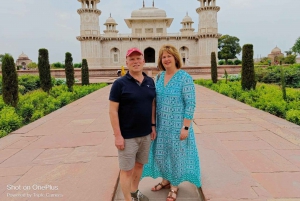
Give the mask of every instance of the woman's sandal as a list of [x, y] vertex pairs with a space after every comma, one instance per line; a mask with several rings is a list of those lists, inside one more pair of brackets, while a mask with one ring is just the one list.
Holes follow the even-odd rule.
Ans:
[[[177, 197], [177, 194], [179, 190], [178, 188], [177, 190], [171, 189], [169, 192], [168, 196], [166, 201], [176, 201]], [[176, 197], [173, 197], [174, 193]]]
[[[158, 191], [162, 189], [166, 189], [170, 188], [170, 183], [165, 184], [165, 185], [161, 183], [163, 182], [161, 182], [159, 183], [152, 188], [151, 190], [154, 191]], [[160, 187], [158, 190], [157, 187], [160, 186]]]

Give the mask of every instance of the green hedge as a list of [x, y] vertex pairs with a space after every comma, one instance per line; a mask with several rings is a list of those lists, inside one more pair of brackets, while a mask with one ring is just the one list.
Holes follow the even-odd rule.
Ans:
[[19, 103], [16, 109], [12, 107], [7, 106], [3, 101], [2, 96], [0, 96], [0, 138], [15, 130], [44, 116], [74, 101], [101, 88], [107, 86], [107, 84], [92, 84], [84, 86], [76, 85], [75, 84], [73, 92], [69, 92], [66, 85], [57, 86], [53, 87], [49, 94], [49, 95], [41, 89], [29, 92], [24, 95], [20, 95]]
[[[269, 83], [280, 84], [281, 81], [280, 66], [272, 66], [265, 68], [259, 67], [255, 67], [257, 81], [260, 82]], [[285, 71], [285, 75], [286, 85], [288, 87], [296, 88], [300, 88], [300, 64], [295, 64], [287, 67], [283, 67]]]
[[[21, 75], [23, 76], [18, 76], [19, 92], [20, 93], [23, 95], [31, 91], [39, 89], [41, 87], [40, 82], [39, 76], [31, 75]], [[51, 78], [52, 86], [58, 86], [64, 84], [66, 84], [66, 79], [64, 78], [53, 78], [53, 77]], [[2, 76], [0, 76], [0, 95], [2, 95]]]
[[213, 84], [211, 80], [196, 80], [195, 83], [204, 86], [222, 94], [235, 99], [242, 102], [254, 107], [265, 111], [294, 123], [300, 125], [300, 90], [298, 89], [287, 88], [287, 101], [283, 101], [282, 92], [279, 86], [261, 83], [258, 83], [256, 90], [249, 90], [243, 91], [241, 85], [240, 81], [230, 82], [226, 84], [224, 80], [220, 81], [219, 80], [217, 84]]

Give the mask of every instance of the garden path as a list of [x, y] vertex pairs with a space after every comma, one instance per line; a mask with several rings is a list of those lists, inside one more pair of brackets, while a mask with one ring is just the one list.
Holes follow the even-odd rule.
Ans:
[[[70, 104], [0, 139], [0, 201], [42, 200], [83, 201], [111, 201], [115, 195], [115, 200], [122, 201], [122, 196], [118, 188], [118, 167], [117, 152], [114, 146], [114, 139], [108, 116], [108, 97], [110, 85]], [[256, 201], [300, 201], [300, 127], [284, 120], [241, 103], [200, 86], [196, 85], [197, 101], [196, 112], [194, 118], [194, 126], [201, 163], [202, 173], [202, 190], [206, 200], [215, 201], [235, 201], [245, 199]], [[180, 188], [178, 201], [193, 201], [200, 200], [198, 189], [185, 182]], [[163, 191], [154, 193], [150, 192], [150, 187], [158, 181], [147, 178], [141, 181], [141, 190], [154, 201], [164, 201], [167, 193]]]

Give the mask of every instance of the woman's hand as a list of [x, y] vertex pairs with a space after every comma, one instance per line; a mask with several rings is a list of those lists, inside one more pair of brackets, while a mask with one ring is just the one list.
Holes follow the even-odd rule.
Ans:
[[183, 127], [181, 130], [180, 136], [180, 140], [185, 140], [188, 136], [188, 130], [185, 130]]

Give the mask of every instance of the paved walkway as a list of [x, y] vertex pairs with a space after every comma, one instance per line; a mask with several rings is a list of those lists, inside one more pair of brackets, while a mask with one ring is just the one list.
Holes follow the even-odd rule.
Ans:
[[[114, 139], [108, 116], [108, 94], [111, 87], [106, 87], [50, 114], [45, 117], [14, 132], [0, 140], [0, 201], [25, 200], [104, 201], [111, 201], [114, 196], [114, 191], [117, 187], [118, 173], [117, 152], [114, 146]], [[194, 124], [201, 163], [203, 185], [202, 190], [207, 200], [214, 201], [234, 201], [239, 200], [268, 201], [300, 201], [300, 127], [274, 116], [238, 102], [200, 86], [196, 86], [197, 94], [197, 105]], [[160, 180], [147, 178], [141, 181], [141, 190], [150, 197], [152, 201], [164, 201], [168, 191], [152, 193], [149, 188]], [[180, 188], [178, 201], [195, 201], [201, 200], [197, 188], [187, 183], [183, 183]], [[114, 200], [122, 201], [122, 196], [118, 189]]]

